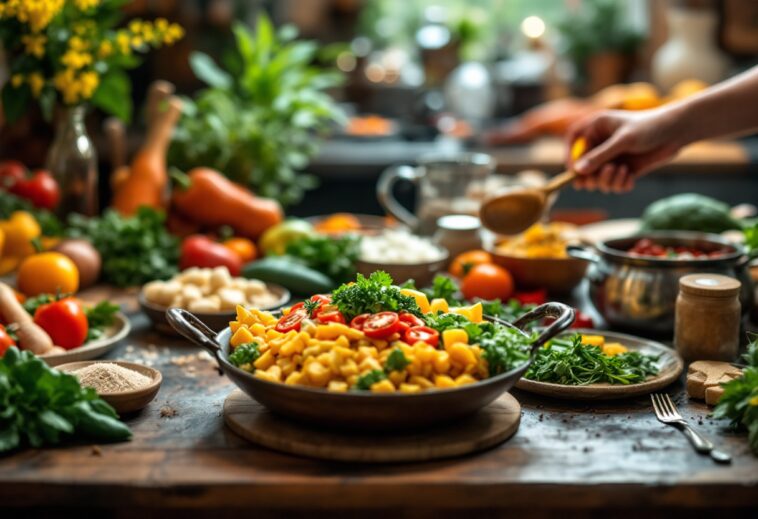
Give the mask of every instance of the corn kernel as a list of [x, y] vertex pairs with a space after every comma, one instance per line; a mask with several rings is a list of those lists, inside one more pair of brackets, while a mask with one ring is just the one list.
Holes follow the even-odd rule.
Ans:
[[463, 343], [456, 343], [446, 349], [450, 356], [451, 362], [460, 364], [464, 368], [468, 365], [476, 365], [477, 361], [473, 352], [469, 346]]
[[275, 359], [271, 352], [267, 351], [258, 358], [254, 363], [255, 368], [258, 370], [266, 370], [275, 363]]
[[410, 384], [404, 383], [399, 385], [399, 391], [405, 393], [417, 393], [421, 391], [421, 386], [420, 386], [416, 384]]
[[438, 375], [434, 377], [434, 385], [439, 388], [446, 388], [455, 387], [456, 383], [450, 376], [444, 375]]
[[469, 339], [468, 335], [465, 330], [461, 329], [450, 329], [443, 331], [442, 336], [443, 344], [446, 346], [451, 345], [455, 343], [463, 343], [468, 344]]
[[234, 348], [242, 344], [253, 342], [255, 338], [251, 333], [246, 327], [240, 327], [234, 334], [231, 339], [230, 343]]
[[411, 376], [408, 382], [413, 385], [417, 385], [424, 389], [428, 389], [434, 387], [432, 381], [427, 378], [419, 376]]
[[461, 375], [455, 379], [455, 383], [457, 386], [461, 386], [471, 384], [476, 382], [477, 380], [475, 378], [468, 374], [463, 374], [465, 375]]
[[306, 367], [305, 372], [309, 380], [314, 386], [321, 387], [325, 387], [331, 378], [331, 371], [318, 362], [312, 362]]
[[348, 386], [346, 382], [333, 380], [328, 383], [327, 389], [330, 391], [341, 392], [345, 392], [348, 390]]
[[372, 384], [370, 388], [371, 392], [379, 393], [394, 392], [395, 388], [390, 380], [385, 379], [381, 381], [373, 384]]

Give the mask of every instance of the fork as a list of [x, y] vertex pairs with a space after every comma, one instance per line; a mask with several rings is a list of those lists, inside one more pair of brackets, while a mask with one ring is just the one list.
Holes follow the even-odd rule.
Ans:
[[705, 438], [689, 425], [679, 412], [669, 395], [665, 394], [651, 394], [651, 399], [657, 419], [664, 424], [671, 425], [682, 431], [697, 452], [701, 454], [709, 454], [713, 460], [719, 463], [731, 463], [731, 456], [726, 452], [716, 449], [712, 442]]

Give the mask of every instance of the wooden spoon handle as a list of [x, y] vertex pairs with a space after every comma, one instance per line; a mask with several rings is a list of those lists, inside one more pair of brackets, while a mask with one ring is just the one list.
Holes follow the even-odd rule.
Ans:
[[553, 192], [562, 188], [573, 181], [576, 177], [576, 171], [570, 170], [562, 173], [552, 178], [543, 188], [543, 192], [547, 195], [553, 193]]

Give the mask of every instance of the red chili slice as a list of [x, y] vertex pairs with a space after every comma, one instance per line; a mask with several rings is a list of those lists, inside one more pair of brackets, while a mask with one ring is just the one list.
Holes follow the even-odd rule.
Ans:
[[353, 318], [350, 324], [351, 327], [355, 329], [362, 330], [365, 323], [370, 314], [366, 313], [365, 314], [361, 314]]
[[400, 322], [398, 314], [394, 312], [381, 312], [367, 317], [363, 325], [363, 331], [365, 335], [371, 338], [382, 339], [388, 337], [399, 330], [400, 326]]
[[410, 344], [414, 344], [417, 342], [424, 342], [435, 347], [439, 344], [439, 332], [427, 326], [415, 326], [405, 332], [405, 341]]
[[308, 316], [308, 312], [301, 306], [296, 309], [297, 305], [295, 305], [286, 316], [284, 316], [276, 323], [275, 330], [282, 333], [286, 333], [292, 330], [300, 331], [300, 329], [302, 320]]
[[318, 321], [325, 323], [328, 322], [333, 322], [345, 324], [346, 320], [343, 314], [337, 310], [331, 310], [327, 311], [318, 312], [317, 317]]

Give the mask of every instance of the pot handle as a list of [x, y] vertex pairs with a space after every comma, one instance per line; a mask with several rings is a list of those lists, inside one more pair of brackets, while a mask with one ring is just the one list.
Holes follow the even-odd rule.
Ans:
[[216, 339], [216, 334], [196, 316], [187, 310], [179, 308], [170, 308], [166, 310], [166, 317], [168, 322], [178, 333], [198, 346], [202, 347], [215, 356], [218, 361], [219, 357], [220, 347]]
[[542, 332], [534, 341], [531, 346], [531, 355], [533, 356], [545, 343], [570, 327], [575, 319], [575, 310], [569, 306], [562, 303], [554, 302], [550, 302], [541, 305], [528, 312], [512, 323], [512, 324], [521, 330], [527, 324], [531, 322], [540, 320], [546, 317], [551, 317], [556, 320], [545, 328]]
[[416, 168], [406, 165], [397, 165], [390, 167], [383, 171], [378, 180], [376, 189], [379, 202], [386, 211], [392, 216], [412, 229], [416, 229], [419, 224], [419, 219], [409, 211], [402, 206], [395, 198], [392, 192], [395, 183], [400, 180], [404, 180], [417, 185], [420, 178], [420, 173]]
[[601, 262], [601, 257], [596, 253], [592, 247], [582, 245], [572, 244], [566, 246], [566, 251], [568, 255], [574, 258], [581, 259], [591, 262], [596, 264]]

